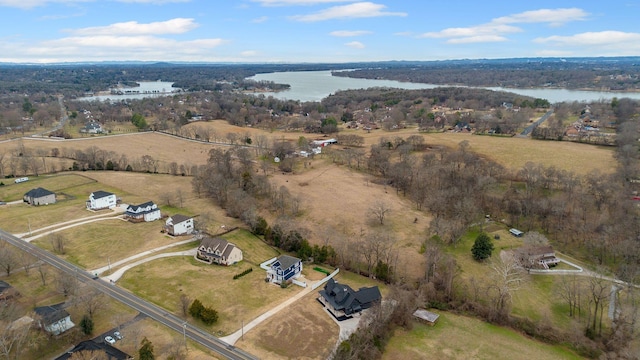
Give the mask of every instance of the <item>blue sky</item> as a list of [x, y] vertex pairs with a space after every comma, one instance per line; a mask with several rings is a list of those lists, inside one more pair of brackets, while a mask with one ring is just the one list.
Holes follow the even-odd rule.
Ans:
[[264, 62], [341, 62], [397, 60], [431, 60], [523, 57], [640, 56], [640, 0], [581, 1], [501, 1], [491, 2], [451, 0], [447, 1], [389, 0], [355, 1], [349, 0], [48, 0], [0, 0], [0, 62], [30, 62], [123, 61]]

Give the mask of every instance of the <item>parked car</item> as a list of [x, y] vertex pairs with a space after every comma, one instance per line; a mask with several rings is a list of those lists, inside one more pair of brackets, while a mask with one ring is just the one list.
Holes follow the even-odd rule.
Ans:
[[106, 336], [104, 339], [106, 342], [112, 345], [116, 343], [116, 340], [111, 336]]
[[115, 331], [113, 334], [113, 336], [114, 336], [116, 340], [122, 340], [122, 336], [120, 332], [119, 331]]

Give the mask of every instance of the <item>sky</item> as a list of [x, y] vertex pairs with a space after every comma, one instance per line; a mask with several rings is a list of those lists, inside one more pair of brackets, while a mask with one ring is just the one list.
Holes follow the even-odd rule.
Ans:
[[295, 63], [308, 62], [331, 63], [401, 60], [413, 61], [537, 57], [566, 57], [640, 56], [640, 0], [580, 1], [478, 1], [374, 0], [370, 1], [338, 0], [0, 0], [0, 62], [41, 63], [113, 61], [159, 61], [273, 63]]

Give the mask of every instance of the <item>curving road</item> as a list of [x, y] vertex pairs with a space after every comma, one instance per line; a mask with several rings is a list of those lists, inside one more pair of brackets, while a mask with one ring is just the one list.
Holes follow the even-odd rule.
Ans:
[[153, 304], [146, 301], [121, 288], [103, 281], [80, 268], [32, 244], [26, 242], [10, 233], [0, 229], [0, 238], [59, 270], [76, 277], [79, 282], [92, 286], [107, 295], [117, 300], [143, 314], [180, 333], [184, 333], [185, 336], [220, 355], [227, 359], [240, 360], [257, 358], [243, 351], [232, 346], [204, 331], [187, 323], [182, 319]]

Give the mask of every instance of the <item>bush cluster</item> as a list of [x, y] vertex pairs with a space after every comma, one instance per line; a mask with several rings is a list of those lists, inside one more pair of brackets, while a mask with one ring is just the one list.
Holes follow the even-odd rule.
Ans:
[[234, 275], [233, 278], [235, 280], [239, 278], [252, 272], [253, 270], [253, 268], [249, 268], [244, 271], [240, 273]]
[[211, 325], [217, 322], [218, 318], [218, 314], [217, 311], [210, 307], [206, 307], [197, 299], [195, 299], [189, 308], [189, 314], [193, 317], [201, 320], [207, 325]]

